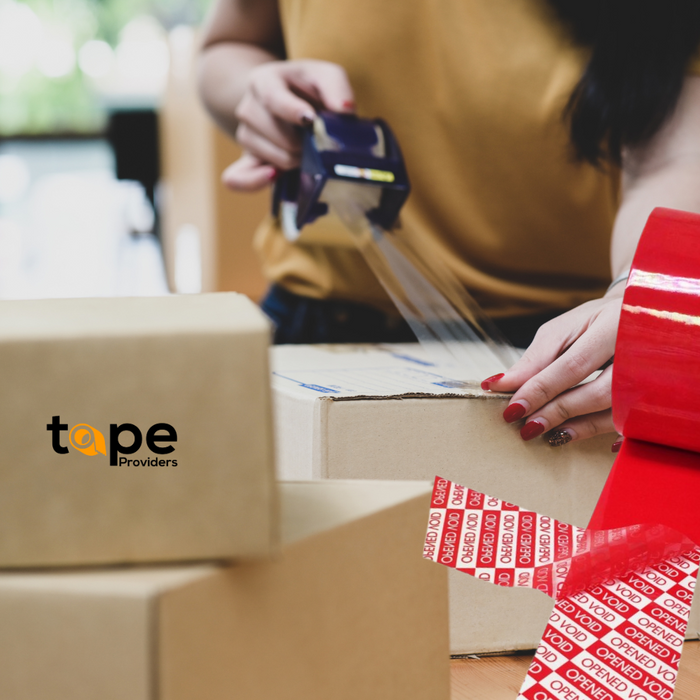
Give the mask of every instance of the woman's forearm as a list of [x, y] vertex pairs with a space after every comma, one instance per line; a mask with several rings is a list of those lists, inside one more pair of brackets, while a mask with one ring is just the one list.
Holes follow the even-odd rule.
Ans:
[[246, 90], [250, 71], [260, 65], [271, 61], [280, 60], [278, 56], [263, 48], [248, 44], [229, 42], [220, 42], [204, 48], [201, 54], [199, 64], [198, 84], [200, 96], [208, 111], [221, 128], [233, 136], [238, 125], [235, 112]]
[[623, 185], [624, 196], [615, 223], [611, 247], [611, 267], [613, 278], [630, 267], [639, 238], [651, 211], [657, 207], [665, 207], [700, 213], [700, 154], [695, 157], [680, 158], [669, 163], [661, 169], [628, 186]]
[[611, 265], [613, 278], [629, 268], [639, 239], [649, 214], [655, 207], [667, 207], [700, 213], [700, 77], [686, 78], [683, 92], [675, 113], [647, 146], [629, 151], [623, 157], [622, 200], [614, 226], [611, 247]]
[[198, 84], [200, 95], [207, 109], [222, 128], [233, 135], [237, 127], [236, 110], [247, 88], [250, 72], [262, 64], [283, 58], [285, 51], [277, 0], [217, 0], [213, 5], [204, 27], [198, 75]]

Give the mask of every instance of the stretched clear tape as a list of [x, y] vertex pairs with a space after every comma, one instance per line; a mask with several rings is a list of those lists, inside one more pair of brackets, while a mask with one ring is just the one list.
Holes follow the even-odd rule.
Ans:
[[[504, 337], [444, 262], [424, 245], [421, 250], [414, 249], [397, 233], [383, 230], [368, 219], [367, 213], [379, 207], [383, 188], [375, 185], [338, 180], [331, 180], [326, 183], [321, 198], [352, 234], [367, 263], [431, 359], [442, 367], [450, 369], [457, 385], [474, 382], [484, 367], [491, 367], [494, 373], [507, 370], [521, 355]], [[327, 132], [324, 120], [318, 117], [314, 123], [314, 137], [318, 151], [336, 151], [341, 147]], [[385, 146], [382, 130], [376, 125], [377, 141], [371, 152], [376, 156], [384, 156]]]
[[425, 250], [416, 251], [397, 233], [386, 231], [367, 220], [367, 212], [378, 206], [381, 189], [377, 187], [331, 180], [324, 189], [322, 199], [352, 234], [359, 250], [430, 358], [442, 367], [450, 369], [457, 388], [460, 384], [473, 382], [484, 366], [492, 368], [494, 373], [507, 370], [520, 356], [519, 352], [509, 343], [442, 260]]

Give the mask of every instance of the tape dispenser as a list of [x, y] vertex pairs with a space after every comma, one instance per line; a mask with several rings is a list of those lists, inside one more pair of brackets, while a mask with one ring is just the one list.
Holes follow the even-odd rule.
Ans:
[[361, 119], [354, 115], [320, 112], [312, 125], [303, 131], [303, 142], [300, 168], [285, 172], [277, 180], [273, 194], [272, 214], [276, 217], [280, 217], [284, 234], [291, 242], [297, 240], [303, 227], [328, 213], [331, 208], [349, 229], [354, 230], [366, 224], [365, 219], [384, 230], [389, 230], [397, 224], [399, 213], [410, 192], [410, 186], [399, 146], [389, 126], [382, 120]]

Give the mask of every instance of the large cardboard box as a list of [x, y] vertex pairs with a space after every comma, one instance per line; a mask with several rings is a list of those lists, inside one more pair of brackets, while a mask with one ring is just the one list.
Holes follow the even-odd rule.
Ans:
[[[272, 349], [273, 378], [279, 475], [284, 479], [433, 479], [436, 475], [585, 528], [615, 457], [610, 450], [612, 435], [554, 448], [541, 439], [523, 443], [518, 434], [520, 425], [507, 426], [501, 416], [509, 397], [481, 391], [479, 383], [493, 368], [484, 366], [467, 388], [456, 390], [448, 370], [433, 364], [418, 345], [277, 346]], [[537, 648], [551, 609], [552, 601], [537, 591], [505, 589], [450, 571], [450, 646], [452, 655]], [[696, 636], [700, 630], [700, 616], [696, 612], [690, 624]]]
[[229, 566], [210, 566], [0, 575], [0, 697], [9, 700], [305, 700], [447, 700], [449, 693], [446, 570], [421, 558], [430, 483], [336, 482], [282, 485], [282, 549], [277, 560]]
[[0, 411], [0, 567], [19, 567], [267, 556], [276, 544], [275, 495], [268, 360], [269, 325], [254, 304], [239, 294], [186, 297], [20, 301], [0, 301], [0, 376], [3, 393]]

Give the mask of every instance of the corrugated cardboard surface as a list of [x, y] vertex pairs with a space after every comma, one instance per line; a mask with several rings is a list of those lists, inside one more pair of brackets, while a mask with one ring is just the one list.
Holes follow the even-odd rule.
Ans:
[[[585, 528], [615, 457], [610, 451], [613, 436], [603, 436], [553, 449], [541, 438], [525, 443], [518, 435], [520, 424], [508, 426], [501, 417], [509, 397], [482, 392], [477, 383], [487, 375], [473, 377], [475, 381], [456, 398], [455, 390], [442, 386], [441, 368], [419, 363], [428, 361], [418, 346], [279, 346], [272, 349], [273, 377], [279, 474], [281, 478], [330, 479], [434, 479], [436, 474], [474, 489]], [[452, 655], [536, 648], [551, 611], [551, 600], [537, 591], [503, 589], [450, 570], [450, 647]], [[695, 607], [688, 635], [700, 633], [700, 608]], [[421, 384], [435, 387], [434, 395], [415, 396]], [[405, 383], [406, 392], [401, 396], [401, 381]]]
[[421, 558], [425, 513], [429, 506], [429, 483], [335, 483], [282, 485], [283, 547], [277, 560], [228, 567], [205, 566], [97, 572], [0, 575], [0, 697], [15, 700], [226, 700], [237, 697], [249, 700], [387, 700], [447, 700], [449, 693], [445, 569]]
[[[250, 300], [235, 294], [183, 297], [0, 302], [0, 373], [5, 399], [0, 407], [0, 567], [70, 565], [259, 556], [269, 554], [275, 542], [275, 497], [267, 352], [270, 327]], [[133, 423], [142, 431], [144, 443], [138, 452], [123, 457], [134, 459], [177, 459], [177, 466], [111, 466], [108, 455], [89, 456], [69, 447], [68, 431], [60, 439], [68, 454], [56, 454], [47, 425], [56, 414], [69, 428], [84, 422], [103, 433], [109, 450], [109, 424]], [[146, 433], [154, 423], [169, 423], [177, 432], [174, 453], [155, 455], [146, 447]], [[130, 445], [131, 437], [125, 433], [121, 442]]]

